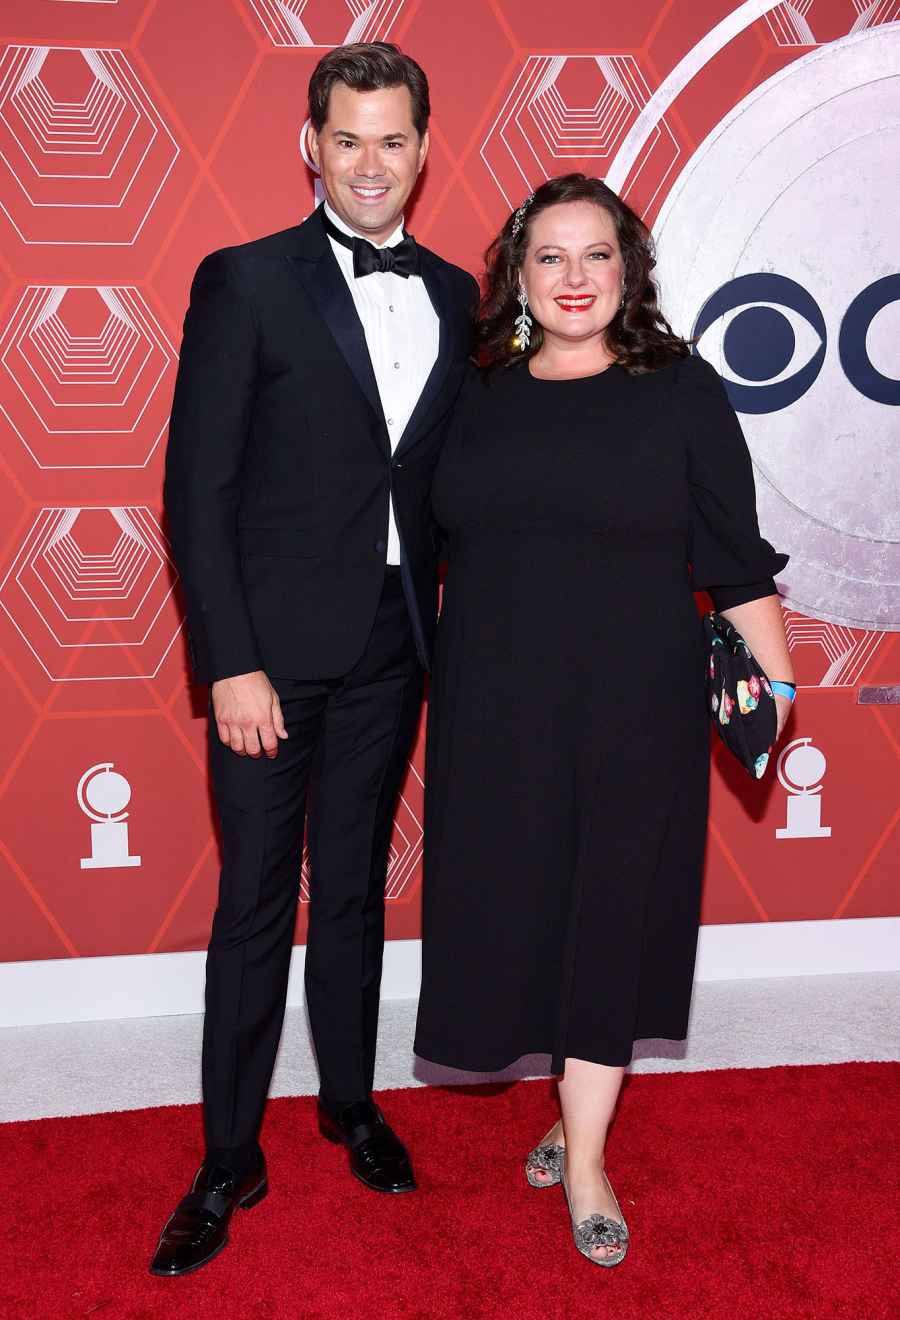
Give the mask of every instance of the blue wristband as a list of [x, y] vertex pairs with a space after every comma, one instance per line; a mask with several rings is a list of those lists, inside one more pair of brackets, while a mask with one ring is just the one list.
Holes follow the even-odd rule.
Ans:
[[792, 684], [780, 681], [770, 680], [770, 686], [774, 694], [780, 695], [793, 702], [796, 696], [796, 687]]

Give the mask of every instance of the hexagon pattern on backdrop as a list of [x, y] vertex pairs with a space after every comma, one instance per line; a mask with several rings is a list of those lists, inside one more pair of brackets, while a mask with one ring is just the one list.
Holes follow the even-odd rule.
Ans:
[[30, 287], [23, 293], [0, 340], [0, 360], [9, 377], [0, 408], [39, 469], [145, 467], [167, 428], [176, 353], [137, 288], [99, 288]]
[[[566, 170], [565, 160], [572, 160], [571, 169], [583, 168], [597, 175], [605, 175], [627, 133], [650, 99], [650, 89], [637, 58], [630, 55], [528, 56], [482, 146], [480, 154], [508, 208], [512, 209], [543, 180]], [[635, 177], [646, 164], [655, 186], [645, 205], [650, 207], [676, 166], [681, 148], [663, 115], [645, 145]]]
[[324, 3], [320, 0], [249, 0], [249, 8], [256, 16], [273, 45], [328, 48], [352, 42], [386, 41], [390, 38], [393, 26], [406, 0], [346, 0], [342, 3]]
[[123, 51], [9, 45], [0, 63], [0, 162], [7, 177], [0, 196], [0, 205], [21, 239], [28, 244], [109, 246], [134, 243], [179, 154], [179, 147]]
[[0, 604], [48, 676], [59, 682], [155, 677], [182, 624], [172, 602], [177, 574], [155, 517], [148, 508], [42, 508], [0, 586]]
[[[478, 274], [484, 249], [513, 206], [546, 177], [580, 168], [607, 178], [657, 228], [665, 300], [689, 332], [706, 302], [748, 270], [803, 285], [807, 218], [823, 201], [792, 179], [797, 200], [752, 235], [735, 198], [762, 195], [742, 173], [740, 107], [753, 108], [796, 64], [803, 88], [804, 59], [819, 58], [824, 102], [832, 57], [859, 95], [860, 163], [877, 158], [878, 134], [892, 128], [866, 88], [866, 68], [894, 74], [900, 4], [890, 0], [749, 0], [639, 0], [619, 9], [582, 0], [418, 0], [191, 0], [37, 0], [0, 7], [0, 643], [9, 698], [0, 782], [0, 958], [15, 959], [202, 948], [215, 896], [217, 846], [206, 783], [205, 692], [188, 688], [177, 581], [160, 508], [165, 429], [190, 278], [206, 252], [296, 223], [315, 205], [314, 182], [296, 150], [309, 74], [326, 47], [354, 40], [395, 40], [422, 62], [432, 80], [433, 148], [408, 220], [418, 239]], [[860, 685], [900, 679], [888, 549], [879, 560], [870, 542], [864, 573], [882, 625], [860, 629], [850, 602], [822, 621], [795, 590], [785, 621], [802, 692], [772, 775], [753, 784], [715, 747], [704, 918], [712, 923], [897, 913], [899, 711], [856, 704]], [[825, 349], [819, 354], [799, 311], [772, 302], [760, 284], [753, 307], [723, 312], [718, 351], [702, 348], [720, 367], [741, 362], [757, 375], [727, 383], [737, 401], [764, 387], [773, 401], [744, 414], [756, 462], [780, 473], [779, 435], [786, 429], [793, 459], [782, 484], [815, 465], [787, 423], [810, 414], [830, 446], [858, 395], [862, 444], [896, 424], [897, 302], [881, 265], [828, 271], [833, 308], [819, 282], [803, 296], [822, 307]], [[423, 718], [396, 818], [387, 888], [389, 937], [418, 934], [423, 808]], [[680, 200], [698, 198], [724, 268], [708, 288], [699, 262], [682, 279], [668, 228]], [[832, 227], [860, 225], [844, 192], [820, 186]], [[891, 510], [866, 496], [866, 534], [891, 545]], [[822, 377], [795, 412], [782, 402], [793, 371]], [[898, 475], [884, 443], [878, 472], [858, 470], [876, 496]], [[825, 574], [841, 573], [841, 602], [853, 595], [853, 544]], [[751, 327], [772, 329], [768, 367], [746, 347]], [[298, 879], [298, 938], [303, 940], [310, 876], [306, 862]], [[838, 463], [830, 495], [837, 527], [843, 514]], [[816, 522], [816, 487], [811, 478], [803, 515]], [[715, 156], [723, 124], [738, 146]], [[840, 145], [844, 169], [855, 159], [850, 131]], [[786, 547], [810, 575], [806, 544]], [[852, 335], [839, 321], [857, 307]], [[794, 351], [791, 368], [773, 358]]]

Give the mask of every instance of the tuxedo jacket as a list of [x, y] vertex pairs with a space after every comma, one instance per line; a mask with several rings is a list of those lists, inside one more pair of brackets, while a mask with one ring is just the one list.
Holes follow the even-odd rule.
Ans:
[[320, 209], [300, 226], [207, 256], [195, 274], [186, 318], [166, 458], [165, 503], [175, 558], [187, 601], [189, 652], [197, 681], [205, 682], [258, 669], [281, 678], [333, 678], [349, 671], [364, 651], [383, 584], [391, 496], [402, 547], [402, 579], [419, 657], [427, 668], [437, 614], [436, 553], [438, 540], [429, 502], [432, 474], [470, 351], [478, 285], [470, 275], [420, 246], [422, 278], [439, 320], [439, 355], [393, 455], [361, 322], [325, 232]]

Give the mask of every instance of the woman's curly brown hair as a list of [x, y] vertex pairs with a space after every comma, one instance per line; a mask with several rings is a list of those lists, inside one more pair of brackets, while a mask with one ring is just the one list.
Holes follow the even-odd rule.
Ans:
[[656, 263], [651, 234], [639, 217], [601, 180], [577, 172], [549, 180], [537, 188], [527, 205], [518, 234], [512, 237], [516, 212], [511, 215], [485, 254], [486, 288], [480, 304], [476, 329], [476, 359], [483, 368], [503, 367], [532, 357], [542, 345], [543, 333], [536, 321], [532, 328], [529, 348], [523, 351], [512, 345], [514, 321], [520, 310], [518, 300], [519, 274], [534, 219], [545, 209], [564, 202], [589, 201], [603, 208], [612, 217], [624, 263], [624, 303], [605, 330], [605, 345], [628, 374], [645, 374], [691, 354], [690, 344], [674, 333], [659, 308], [657, 287], [651, 273]]

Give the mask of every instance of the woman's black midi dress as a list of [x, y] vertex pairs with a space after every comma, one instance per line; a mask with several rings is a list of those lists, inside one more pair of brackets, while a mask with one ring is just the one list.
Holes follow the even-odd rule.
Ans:
[[775, 593], [772, 577], [787, 561], [759, 536], [751, 460], [717, 372], [695, 355], [648, 374], [631, 377], [617, 364], [595, 376], [565, 381], [537, 380], [521, 362], [487, 380], [475, 372], [465, 387], [433, 481], [434, 512], [448, 539], [448, 565], [429, 702], [422, 985], [415, 1050], [423, 1058], [470, 1071], [498, 1071], [524, 1054], [551, 1054], [554, 1073], [568, 1056], [611, 1065], [627, 1064], [637, 1038], [686, 1035], [697, 936], [708, 799], [709, 721], [705, 705], [702, 630], [692, 591], [707, 587], [719, 609]]

